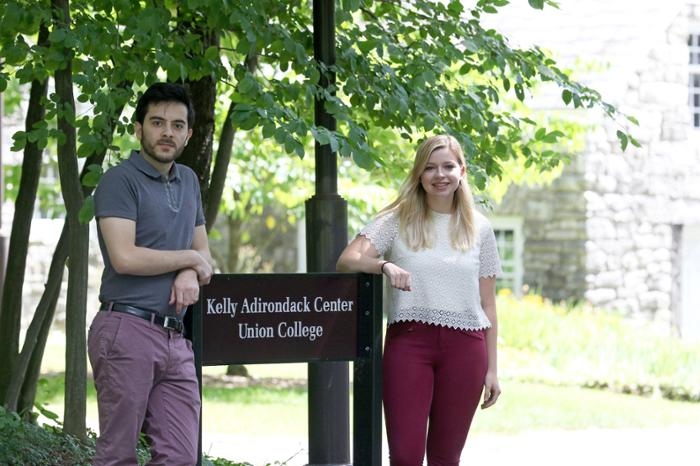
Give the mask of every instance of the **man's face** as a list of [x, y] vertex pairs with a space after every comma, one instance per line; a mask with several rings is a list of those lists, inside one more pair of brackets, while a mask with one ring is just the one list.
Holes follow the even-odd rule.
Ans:
[[136, 122], [135, 127], [135, 134], [141, 143], [141, 152], [150, 163], [157, 165], [170, 164], [179, 157], [192, 133], [192, 129], [187, 126], [187, 108], [183, 103], [166, 101], [149, 105], [143, 124]]

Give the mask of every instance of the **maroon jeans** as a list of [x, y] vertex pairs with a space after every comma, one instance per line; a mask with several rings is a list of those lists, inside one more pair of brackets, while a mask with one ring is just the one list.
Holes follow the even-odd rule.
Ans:
[[458, 465], [472, 420], [479, 403], [487, 368], [487, 356], [484, 331], [467, 331], [416, 322], [398, 322], [390, 325], [387, 330], [383, 361], [383, 398], [390, 462], [391, 466], [421, 466], [427, 453], [428, 466]]
[[143, 429], [151, 448], [151, 466], [191, 466], [197, 463], [200, 413], [200, 398], [191, 343], [179, 333], [165, 329], [144, 319], [123, 313], [99, 311], [93, 321], [88, 336], [88, 351], [97, 393], [100, 434], [97, 443], [93, 466], [137, 466], [135, 449], [139, 434]]

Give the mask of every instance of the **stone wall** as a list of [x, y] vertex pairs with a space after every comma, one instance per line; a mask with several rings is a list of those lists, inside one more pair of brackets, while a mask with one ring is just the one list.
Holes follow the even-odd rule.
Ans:
[[[585, 148], [550, 186], [536, 188], [512, 187], [495, 213], [524, 216], [524, 283], [553, 299], [585, 299], [593, 304], [673, 326], [676, 311], [671, 304], [677, 303], [674, 263], [678, 247], [677, 226], [700, 223], [700, 135], [690, 124], [688, 104], [688, 67], [687, 38], [689, 21], [700, 21], [693, 6], [675, 4], [675, 17], [670, 18], [667, 11], [654, 20], [652, 13], [662, 6], [646, 2], [648, 17], [620, 15], [608, 22], [586, 19], [599, 26], [594, 41], [601, 51], [609, 50], [612, 56], [595, 58], [608, 64], [601, 72], [586, 74], [587, 84], [601, 91], [606, 98], [627, 114], [634, 115], [640, 122], [639, 127], [629, 127], [641, 144], [641, 148], [630, 147], [622, 153], [615, 133], [621, 126], [600, 116], [582, 114], [582, 122], [595, 128], [588, 134]], [[616, 59], [623, 48], [636, 59]], [[616, 21], [626, 21], [625, 29], [616, 28]], [[668, 18], [669, 23], [657, 24], [660, 18]], [[607, 23], [608, 30], [599, 29]]]
[[584, 179], [580, 159], [575, 159], [551, 185], [532, 187], [511, 185], [505, 197], [495, 211], [495, 215], [514, 215], [523, 217], [523, 235], [525, 239], [523, 250], [523, 283], [531, 290], [555, 300], [581, 299], [585, 291], [586, 237], [586, 207], [583, 195]]

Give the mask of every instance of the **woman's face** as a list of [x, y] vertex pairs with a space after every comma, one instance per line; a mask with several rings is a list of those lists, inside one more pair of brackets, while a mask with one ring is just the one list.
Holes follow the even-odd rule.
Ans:
[[427, 195], [428, 201], [432, 208], [436, 210], [441, 210], [446, 207], [451, 208], [454, 193], [459, 188], [459, 183], [465, 172], [464, 167], [459, 164], [458, 159], [447, 147], [435, 149], [431, 154], [420, 178], [421, 184]]

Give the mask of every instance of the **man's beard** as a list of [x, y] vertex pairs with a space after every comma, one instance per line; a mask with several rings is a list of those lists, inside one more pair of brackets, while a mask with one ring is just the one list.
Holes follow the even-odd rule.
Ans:
[[167, 155], [158, 154], [155, 148], [160, 141], [153, 145], [145, 144], [142, 137], [141, 144], [142, 150], [151, 158], [161, 163], [169, 163], [174, 161], [180, 156], [184, 149], [184, 145], [178, 148], [175, 144], [171, 146], [176, 150], [171, 154], [165, 154]]

